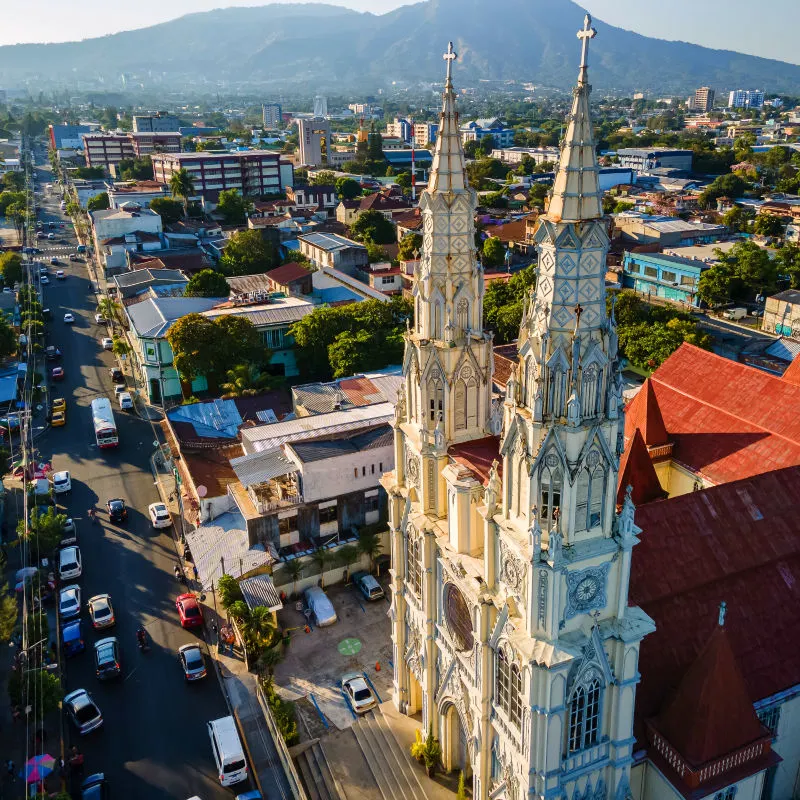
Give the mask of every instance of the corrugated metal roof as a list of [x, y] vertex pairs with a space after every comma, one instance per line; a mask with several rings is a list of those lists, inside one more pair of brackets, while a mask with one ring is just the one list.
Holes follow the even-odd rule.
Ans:
[[299, 239], [328, 252], [332, 252], [351, 247], [361, 249], [366, 249], [360, 243], [332, 233], [314, 233], [310, 234], [302, 234]]
[[277, 611], [283, 608], [278, 592], [270, 575], [259, 575], [240, 581], [239, 585], [249, 609], [253, 609], [260, 606], [265, 607], [270, 611]]
[[290, 446], [301, 460], [305, 463], [313, 462], [385, 446], [391, 446], [393, 442], [393, 434], [391, 426], [387, 424], [382, 424], [371, 430], [339, 438], [296, 442]]
[[800, 353], [800, 342], [786, 338], [780, 338], [768, 347], [764, 352], [768, 355], [774, 357], [790, 362]]
[[301, 305], [285, 307], [277, 306], [268, 309], [248, 310], [244, 308], [231, 308], [223, 310], [214, 310], [203, 313], [205, 316], [216, 317], [227, 315], [244, 316], [256, 327], [274, 324], [291, 323], [299, 320], [312, 313], [315, 307], [312, 303]]
[[230, 464], [243, 486], [247, 487], [256, 484], [263, 483], [276, 477], [298, 471], [297, 465], [285, 456], [280, 447], [272, 450], [263, 451], [230, 460]]
[[[295, 406], [300, 406], [310, 414], [329, 413], [333, 411], [385, 402], [396, 403], [397, 395], [403, 380], [401, 367], [388, 367], [382, 372], [354, 376], [334, 381], [314, 383], [297, 386], [292, 389]], [[334, 408], [338, 404], [340, 409]]]
[[196, 403], [179, 407], [169, 412], [167, 416], [171, 422], [185, 422], [193, 425], [197, 436], [219, 438], [217, 437], [235, 438], [243, 420], [234, 400], [216, 399], [210, 402]]
[[133, 328], [140, 337], [149, 338], [163, 337], [175, 321], [191, 313], [202, 313], [212, 308], [220, 302], [222, 298], [167, 297], [169, 298], [149, 298], [126, 308], [126, 312]]
[[384, 422], [390, 422], [394, 417], [394, 404], [388, 402], [291, 420], [242, 430], [242, 440], [245, 451], [249, 453], [261, 452], [274, 449], [283, 443], [323, 437], [327, 435], [374, 426]]

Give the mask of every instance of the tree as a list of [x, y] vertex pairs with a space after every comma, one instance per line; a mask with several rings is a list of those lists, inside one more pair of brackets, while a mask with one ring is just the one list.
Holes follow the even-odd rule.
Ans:
[[265, 606], [256, 606], [251, 610], [246, 619], [243, 632], [246, 639], [250, 639], [258, 650], [265, 644], [271, 644], [277, 631], [277, 625], [271, 612]]
[[361, 553], [367, 556], [370, 560], [370, 569], [372, 572], [375, 568], [375, 560], [382, 550], [382, 544], [378, 535], [370, 530], [360, 530], [359, 535], [358, 548]]
[[223, 274], [211, 269], [204, 269], [192, 276], [186, 286], [184, 295], [188, 297], [227, 297], [230, 293], [230, 288]]
[[299, 558], [294, 558], [285, 562], [285, 568], [292, 581], [292, 595], [296, 594], [296, 586], [297, 582], [302, 576], [305, 564], [304, 560]]
[[59, 544], [63, 535], [63, 530], [67, 519], [66, 515], [57, 513], [53, 507], [49, 507], [43, 513], [38, 507], [34, 507], [30, 514], [30, 521], [26, 527], [24, 518], [18, 521], [17, 532], [20, 537], [25, 539], [43, 555], [51, 553]]
[[365, 244], [368, 256], [368, 260], [370, 264], [379, 263], [387, 261], [388, 257], [385, 249], [379, 245], [375, 244], [368, 240]]
[[377, 244], [390, 244], [396, 242], [396, 228], [380, 211], [370, 209], [360, 214], [351, 227], [351, 234], [357, 239], [364, 242], [371, 242]]
[[0, 273], [3, 278], [4, 285], [10, 287], [22, 281], [22, 259], [19, 254], [12, 252], [0, 253]]
[[120, 321], [121, 305], [116, 301], [110, 297], [103, 297], [98, 302], [98, 311], [103, 317], [103, 318], [112, 322], [112, 326]]
[[334, 172], [329, 170], [321, 170], [315, 174], [314, 178], [310, 180], [311, 185], [320, 186], [318, 185], [333, 186], [336, 184], [336, 177]]
[[107, 192], [102, 192], [90, 198], [87, 202], [87, 211], [105, 210], [110, 208], [110, 200]]
[[19, 614], [19, 607], [16, 597], [10, 594], [10, 587], [7, 583], [0, 597], [0, 641], [8, 641], [13, 633]]
[[103, 178], [105, 174], [104, 168], [100, 166], [94, 167], [84, 166], [75, 169], [75, 177], [86, 180], [98, 180]]
[[349, 579], [351, 565], [357, 562], [361, 556], [357, 546], [350, 544], [344, 544], [336, 552], [336, 558], [339, 564], [345, 567], [347, 571]]
[[220, 260], [220, 267], [223, 273], [229, 276], [238, 276], [258, 273], [267, 271], [276, 265], [277, 258], [274, 246], [265, 240], [260, 232], [256, 230], [247, 230], [235, 233], [230, 239]]
[[777, 288], [778, 272], [781, 260], [777, 258], [773, 259], [767, 251], [751, 241], [737, 242], [726, 254], [717, 248], [714, 255], [719, 262], [703, 273], [698, 284], [698, 296], [711, 306], [730, 301], [748, 301], [753, 299], [756, 294], [762, 293], [771, 294]]
[[335, 181], [335, 186], [337, 194], [340, 198], [347, 200], [360, 196], [362, 190], [360, 184], [352, 178], [342, 177]]
[[58, 676], [49, 671], [37, 668], [28, 672], [25, 680], [22, 679], [21, 670], [15, 671], [9, 680], [8, 687], [9, 695], [12, 705], [23, 707], [30, 705], [34, 708], [35, 718], [32, 723], [39, 727], [46, 716], [58, 709], [64, 694], [61, 682]]
[[252, 210], [253, 206], [252, 201], [244, 197], [235, 189], [221, 191], [216, 211], [223, 216], [224, 222], [229, 225], [240, 225], [246, 222], [248, 213]]
[[366, 155], [369, 162], [381, 163], [385, 160], [383, 152], [383, 139], [380, 133], [375, 129], [374, 122], [367, 139], [367, 150]]
[[149, 157], [141, 157], [143, 158], [125, 159], [121, 160], [117, 166], [120, 176], [124, 180], [134, 180], [138, 181], [153, 180], [154, 176], [152, 161]]
[[0, 314], [0, 359], [7, 358], [16, 352], [18, 347], [18, 337], [16, 332], [5, 315]]
[[24, 190], [25, 184], [25, 177], [23, 171], [9, 171], [4, 174], [2, 182], [4, 190], [5, 189], [12, 192], [19, 192]]
[[791, 289], [800, 289], [800, 246], [793, 243], [787, 243], [778, 251], [777, 258], [779, 265], [779, 272], [789, 277]]
[[534, 206], [541, 209], [544, 208], [544, 201], [548, 194], [549, 190], [548, 186], [543, 183], [533, 183], [529, 191], [528, 200], [529, 205]]
[[482, 262], [485, 267], [496, 267], [502, 265], [505, 259], [505, 247], [499, 238], [495, 237], [489, 237], [484, 241], [482, 251]]
[[26, 201], [26, 195], [24, 192], [8, 191], [4, 191], [0, 193], [0, 215], [6, 216], [8, 207], [14, 205], [25, 205]]
[[783, 237], [785, 228], [783, 222], [779, 217], [769, 214], [760, 213], [756, 215], [753, 227], [754, 233], [760, 236], [769, 237]]
[[131, 347], [125, 339], [117, 336], [114, 336], [112, 340], [112, 351], [115, 355], [122, 356], [128, 356], [131, 351]]
[[272, 375], [260, 372], [250, 364], [241, 364], [226, 372], [226, 382], [221, 384], [220, 388], [224, 393], [223, 397], [244, 397], [257, 395], [270, 387], [274, 379]]
[[418, 233], [413, 233], [405, 236], [400, 242], [398, 250], [398, 258], [402, 260], [412, 260], [415, 256], [415, 252], [418, 255], [422, 248], [422, 235]]
[[325, 588], [324, 579], [324, 574], [333, 560], [333, 553], [329, 550], [323, 547], [318, 547], [312, 555], [313, 560], [315, 561], [320, 571], [320, 582], [321, 588]]
[[286, 252], [285, 256], [281, 260], [281, 264], [296, 263], [302, 264], [312, 271], [314, 268], [305, 254], [301, 250], [291, 249]]
[[740, 206], [735, 206], [723, 215], [723, 222], [731, 232], [741, 232], [747, 229], [753, 216], [751, 212], [749, 212]]
[[736, 174], [728, 173], [717, 178], [699, 195], [698, 202], [703, 209], [711, 209], [715, 207], [717, 199], [724, 196], [733, 198], [743, 196], [746, 191], [750, 188], [750, 184], [742, 178]]
[[155, 198], [151, 200], [149, 205], [150, 209], [160, 216], [164, 224], [171, 224], [176, 222], [182, 218], [184, 209], [183, 204], [174, 200], [165, 197], [163, 198]]
[[185, 217], [188, 212], [188, 198], [193, 195], [195, 190], [193, 177], [185, 168], [181, 168], [171, 176], [169, 183], [169, 187], [173, 197], [179, 197], [182, 199]]
[[238, 601], [243, 601], [243, 595], [238, 581], [229, 574], [223, 574], [217, 582], [217, 590], [219, 593], [221, 603], [224, 609], [229, 610], [232, 605]]

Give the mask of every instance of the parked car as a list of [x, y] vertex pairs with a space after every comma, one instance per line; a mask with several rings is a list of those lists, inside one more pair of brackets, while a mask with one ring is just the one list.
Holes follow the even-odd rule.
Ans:
[[94, 646], [95, 654], [95, 659], [96, 675], [99, 680], [108, 680], [120, 677], [122, 673], [121, 668], [121, 660], [118, 639], [115, 637], [107, 637], [96, 642]]
[[80, 615], [81, 607], [81, 591], [79, 586], [75, 585], [70, 585], [61, 589], [59, 593], [59, 616], [64, 620], [68, 620], [76, 617]]
[[114, 626], [115, 622], [115, 617], [110, 595], [106, 594], [101, 594], [94, 596], [88, 600], [87, 606], [91, 622], [94, 629], [102, 629]]
[[186, 593], [176, 597], [176, 605], [179, 615], [180, 623], [183, 628], [192, 628], [202, 626], [203, 622], [202, 612], [197, 599], [194, 594]]
[[82, 562], [80, 550], [78, 546], [70, 546], [59, 550], [59, 563], [58, 565], [59, 577], [62, 581], [76, 579], [82, 575]]
[[164, 503], [159, 502], [149, 505], [148, 510], [153, 528], [157, 529], [170, 527], [172, 523], [171, 516], [167, 507]]
[[179, 648], [179, 657], [186, 681], [195, 681], [206, 677], [207, 673], [205, 662], [202, 650], [199, 644], [195, 643], [190, 643]]
[[66, 423], [66, 417], [65, 412], [61, 411], [62, 412], [55, 412], [51, 417], [51, 425], [54, 427], [64, 426]]
[[45, 359], [51, 361], [60, 359], [62, 355], [60, 349], [53, 345], [51, 345], [45, 348]]
[[65, 370], [61, 367], [56, 367], [51, 370], [51, 379], [54, 381], [62, 381], [65, 377]]
[[[60, 280], [64, 280], [66, 276], [64, 271], [60, 269], [56, 271], [56, 278]], [[51, 263], [53, 264], [57, 264], [59, 263], [56, 259], [51, 259]]]
[[109, 351], [113, 349], [113, 339], [106, 337], [101, 338], [101, 345], [103, 349]]
[[57, 257], [54, 256], [50, 258], [50, 264], [53, 265], [58, 265], [59, 263], [59, 261]]
[[65, 470], [54, 473], [52, 477], [53, 491], [57, 494], [62, 494], [71, 491], [71, 477], [70, 472]]
[[128, 392], [128, 388], [126, 384], [122, 383], [123, 384], [118, 384], [114, 386], [114, 394], [117, 399], [123, 394]]
[[323, 627], [337, 623], [337, 615], [331, 602], [325, 592], [320, 587], [312, 586], [305, 589], [303, 593], [305, 604], [311, 613], [317, 626]]
[[74, 315], [72, 313], [68, 312], [66, 314], [65, 312], [63, 319], [64, 323], [69, 324], [73, 324], [75, 321]]
[[134, 408], [134, 404], [133, 399], [131, 393], [126, 391], [127, 392], [122, 392], [117, 395], [119, 405], [121, 410], [130, 410]]
[[102, 726], [103, 718], [99, 708], [86, 690], [78, 689], [65, 696], [63, 703], [63, 707], [80, 734], [84, 735]]
[[62, 537], [59, 546], [62, 547], [77, 544], [78, 539], [77, 534], [77, 528], [73, 518], [67, 518], [62, 529]]
[[43, 285], [49, 285], [49, 279], [47, 275], [42, 275], [40, 278], [40, 284]]
[[341, 688], [345, 693], [355, 713], [359, 714], [364, 713], [377, 705], [377, 698], [361, 673], [354, 672], [346, 674], [341, 678]]
[[378, 600], [384, 598], [384, 591], [374, 576], [366, 572], [357, 572], [352, 575], [352, 579], [355, 585], [364, 597], [369, 601]]
[[53, 412], [66, 410], [66, 402], [64, 398], [53, 398], [51, 405], [51, 409]]
[[124, 376], [122, 372], [119, 368], [113, 368], [109, 370], [109, 371], [112, 382], [119, 383], [124, 381]]
[[110, 521], [119, 523], [124, 522], [127, 518], [127, 510], [124, 499], [119, 498], [114, 498], [107, 501], [107, 510], [109, 515]]
[[110, 795], [109, 784], [103, 773], [95, 773], [84, 780], [81, 784], [81, 800], [110, 800]]
[[104, 318], [102, 314], [98, 313], [97, 312], [94, 316], [95, 323], [98, 324], [106, 324], [107, 322], [106, 318]]
[[66, 624], [61, 626], [62, 648], [63, 655], [68, 658], [78, 654], [85, 650], [85, 644], [82, 632], [82, 624], [79, 620], [75, 620]]

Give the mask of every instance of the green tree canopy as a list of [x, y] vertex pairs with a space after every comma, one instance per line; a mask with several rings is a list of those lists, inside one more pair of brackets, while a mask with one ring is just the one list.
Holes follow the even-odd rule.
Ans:
[[149, 205], [150, 209], [159, 215], [162, 219], [162, 223], [167, 225], [178, 221], [182, 218], [184, 209], [182, 203], [166, 197], [161, 197], [152, 199]]
[[351, 226], [351, 234], [357, 239], [364, 242], [372, 242], [376, 244], [388, 244], [396, 242], [396, 228], [383, 214], [376, 210], [370, 209], [361, 213]]
[[185, 296], [198, 297], [227, 297], [230, 293], [230, 288], [223, 274], [211, 269], [204, 269], [192, 276], [188, 283], [184, 292]]
[[141, 181], [154, 179], [154, 175], [152, 161], [149, 157], [141, 157], [143, 158], [125, 159], [121, 160], [117, 167], [122, 180], [134, 180]]
[[783, 221], [779, 217], [769, 214], [760, 213], [756, 215], [753, 227], [754, 233], [760, 236], [771, 237], [783, 237], [785, 228]]
[[218, 203], [216, 210], [222, 216], [225, 223], [229, 225], [241, 225], [246, 222], [248, 213], [252, 210], [253, 206], [252, 201], [244, 197], [235, 189], [231, 189], [220, 192]]
[[422, 235], [418, 233], [412, 233], [405, 236], [400, 242], [398, 253], [398, 258], [404, 260], [412, 260], [415, 256], [415, 252], [419, 254], [422, 248]]
[[779, 265], [779, 270], [780, 274], [787, 276], [790, 282], [790, 288], [795, 289], [800, 289], [800, 246], [794, 243], [787, 243], [778, 251], [777, 258]]
[[3, 189], [14, 192], [18, 192], [24, 190], [25, 184], [25, 180], [24, 173], [21, 171], [9, 171], [4, 174], [2, 182]]
[[751, 241], [737, 242], [726, 254], [717, 248], [714, 253], [719, 262], [702, 273], [698, 286], [698, 294], [702, 300], [711, 305], [732, 301], [750, 301], [759, 293], [772, 294], [777, 287], [778, 270], [780, 259], [772, 258], [769, 252]]
[[267, 271], [277, 265], [277, 257], [274, 245], [264, 239], [260, 231], [254, 230], [236, 232], [230, 239], [220, 260], [220, 268], [225, 275], [232, 276], [248, 275]]
[[84, 166], [75, 169], [75, 177], [86, 180], [97, 180], [102, 179], [105, 175], [105, 171], [103, 167], [98, 166], [94, 167]]
[[4, 315], [0, 313], [0, 358], [7, 358], [16, 352], [18, 348], [18, 339], [17, 334], [11, 325], [8, 318]]
[[87, 202], [87, 211], [104, 210], [110, 208], [110, 200], [107, 192], [102, 192], [90, 198]]
[[359, 196], [362, 190], [360, 184], [354, 179], [346, 177], [343, 177], [336, 180], [335, 184], [337, 195], [343, 199], [352, 199]]
[[11, 191], [7, 190], [0, 193], [0, 215], [6, 216], [7, 210], [10, 206], [24, 206], [26, 202], [26, 194], [22, 191]]
[[195, 189], [193, 176], [184, 168], [180, 168], [177, 172], [173, 173], [169, 181], [169, 187], [173, 197], [178, 197], [182, 198], [185, 214], [188, 208], [188, 198], [193, 195]]
[[26, 539], [43, 554], [51, 553], [58, 545], [63, 535], [63, 529], [67, 519], [66, 515], [57, 513], [53, 507], [49, 507], [43, 513], [37, 506], [31, 510], [29, 524], [26, 529], [25, 520], [19, 520], [17, 530], [19, 537]]
[[315, 174], [315, 176], [310, 180], [311, 185], [323, 185], [321, 186], [334, 185], [337, 183], [336, 177], [334, 172], [329, 170], [321, 170]]
[[484, 241], [482, 249], [482, 263], [487, 267], [496, 267], [504, 264], [506, 250], [501, 240], [496, 237], [489, 237]]
[[544, 202], [549, 192], [549, 188], [546, 184], [537, 182], [532, 184], [528, 194], [528, 201], [529, 205], [534, 206], [540, 209], [544, 209]]
[[[224, 392], [223, 397], [243, 397], [254, 396], [270, 388], [277, 379], [268, 373], [263, 373], [251, 364], [241, 364], [226, 371], [226, 381], [219, 387]], [[268, 358], [261, 358], [266, 362]]]
[[738, 175], [730, 173], [717, 177], [700, 195], [698, 201], [701, 207], [707, 209], [711, 209], [715, 208], [717, 199], [721, 197], [729, 197], [734, 198], [743, 196], [750, 187], [750, 184]]
[[5, 286], [12, 286], [16, 283], [20, 283], [22, 279], [22, 258], [18, 253], [10, 252], [0, 254], [0, 274], [2, 275]]

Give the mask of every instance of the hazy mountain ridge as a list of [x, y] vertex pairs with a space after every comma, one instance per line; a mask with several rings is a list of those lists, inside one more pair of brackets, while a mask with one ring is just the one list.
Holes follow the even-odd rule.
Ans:
[[[29, 44], [0, 47], [0, 84], [10, 88], [21, 84], [65, 86], [72, 82], [102, 79], [107, 87], [118, 86], [121, 73], [146, 81], [180, 85], [224, 82], [229, 85], [254, 83], [308, 87], [308, 93], [385, 85], [392, 80], [439, 81], [443, 73], [441, 53], [451, 38], [460, 56], [457, 71], [461, 85], [481, 79], [532, 81], [538, 85], [568, 89], [575, 81], [579, 51], [575, 36], [585, 12], [571, 0], [507, 0], [494, 15], [484, 0], [430, 0], [378, 16], [322, 4], [281, 4], [196, 13], [150, 27], [78, 42], [54, 44]], [[591, 82], [602, 92], [653, 88], [663, 94], [684, 93], [704, 84], [720, 89], [742, 87], [800, 94], [800, 66], [732, 52], [650, 38], [595, 20], [600, 36], [591, 44]]]

